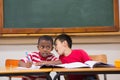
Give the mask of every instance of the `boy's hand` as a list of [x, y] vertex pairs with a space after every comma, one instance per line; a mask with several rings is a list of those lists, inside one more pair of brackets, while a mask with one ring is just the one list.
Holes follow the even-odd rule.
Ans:
[[43, 65], [43, 62], [39, 62], [35, 63], [36, 66], [40, 66]]
[[44, 61], [35, 63], [36, 66], [49, 65], [50, 65], [62, 64], [63, 63], [59, 60], [55, 60], [57, 61]]
[[33, 62], [28, 61], [26, 64], [26, 67], [29, 68], [32, 66]]
[[40, 66], [45, 64], [47, 62], [45, 61], [41, 61], [43, 62], [39, 62], [35, 63], [36, 66]]

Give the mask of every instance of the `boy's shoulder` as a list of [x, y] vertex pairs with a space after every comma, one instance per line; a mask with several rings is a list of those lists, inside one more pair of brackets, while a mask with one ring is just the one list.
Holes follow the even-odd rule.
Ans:
[[86, 55], [88, 53], [82, 49], [74, 49], [73, 51], [72, 49], [72, 54], [75, 54], [75, 56], [77, 52], [77, 55], [81, 55], [79, 56], [84, 55]]

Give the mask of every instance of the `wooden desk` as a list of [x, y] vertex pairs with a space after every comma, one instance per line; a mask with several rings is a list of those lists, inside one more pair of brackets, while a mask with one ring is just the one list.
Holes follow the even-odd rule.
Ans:
[[52, 68], [49, 68], [45, 69], [47, 68], [43, 69], [45, 68], [41, 69], [22, 69], [10, 68], [0, 67], [0, 76], [18, 76], [23, 75], [21, 76], [30, 75], [45, 75], [47, 78], [47, 80], [52, 80], [49, 74], [52, 70]]
[[57, 72], [57, 73], [54, 78], [53, 80], [55, 80], [59, 79], [60, 75], [74, 74], [89, 74], [87, 73], [92, 74], [120, 74], [120, 68], [77, 68], [73, 69], [59, 68], [53, 68], [53, 71], [56, 72]]

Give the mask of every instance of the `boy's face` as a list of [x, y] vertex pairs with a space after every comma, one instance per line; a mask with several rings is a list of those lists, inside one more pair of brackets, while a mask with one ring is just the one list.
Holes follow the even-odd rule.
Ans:
[[55, 50], [57, 51], [59, 55], [63, 55], [64, 53], [65, 48], [64, 47], [64, 42], [61, 42], [61, 41], [57, 39], [55, 43]]
[[40, 51], [42, 57], [46, 57], [49, 56], [52, 50], [53, 46], [51, 42], [46, 40], [41, 40], [38, 46], [37, 46], [39, 51]]

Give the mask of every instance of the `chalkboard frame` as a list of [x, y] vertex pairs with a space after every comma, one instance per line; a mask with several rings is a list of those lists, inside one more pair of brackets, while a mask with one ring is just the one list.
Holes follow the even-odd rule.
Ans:
[[52, 34], [59, 33], [64, 33], [62, 32], [69, 33], [75, 33], [86, 32], [84, 33], [89, 32], [112, 32], [119, 31], [119, 13], [118, 6], [119, 8], [118, 4], [118, 0], [113, 0], [113, 4], [114, 14], [114, 26], [104, 26], [90, 27], [85, 26], [87, 27], [80, 27], [80, 26], [72, 28], [6, 28], [2, 27], [4, 26], [4, 19], [3, 4], [3, 0], [0, 0], [0, 33], [3, 33], [1, 34], [6, 33], [14, 33], [23, 34], [21, 33], [30, 34], [47, 33], [54, 33]]

